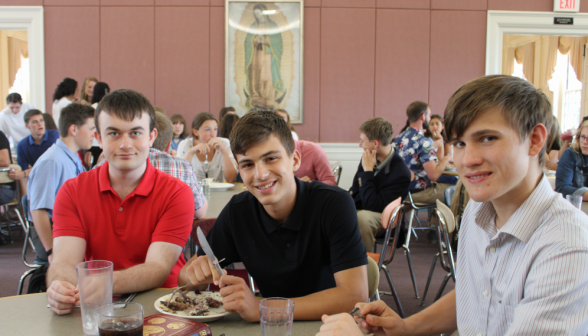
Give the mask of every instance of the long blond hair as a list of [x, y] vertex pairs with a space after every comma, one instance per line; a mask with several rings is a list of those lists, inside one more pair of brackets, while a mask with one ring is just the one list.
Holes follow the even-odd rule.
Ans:
[[571, 146], [575, 151], [581, 154], [582, 153], [580, 147], [580, 137], [581, 133], [584, 128], [588, 127], [588, 121], [584, 121], [578, 129], [574, 140]]
[[94, 81], [96, 83], [100, 82], [94, 77], [86, 77], [83, 83], [80, 94], [80, 101], [84, 100], [85, 101], [89, 103], [91, 103], [91, 100], [88, 100], [88, 97], [86, 93], [86, 89], [90, 81]]

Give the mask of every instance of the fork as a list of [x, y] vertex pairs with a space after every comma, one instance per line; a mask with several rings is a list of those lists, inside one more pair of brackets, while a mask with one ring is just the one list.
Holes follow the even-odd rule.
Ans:
[[205, 173], [205, 178], [208, 178], [208, 172], [210, 167], [209, 166], [208, 157], [208, 153], [206, 153], [206, 157], [204, 162], [203, 165], [203, 169]]
[[182, 289], [192, 284], [190, 283], [187, 284], [183, 286], [179, 287], [173, 291], [167, 303], [167, 306], [168, 308], [175, 294]]

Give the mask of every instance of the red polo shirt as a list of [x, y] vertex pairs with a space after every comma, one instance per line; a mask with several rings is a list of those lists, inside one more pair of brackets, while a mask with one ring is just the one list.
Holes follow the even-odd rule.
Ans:
[[[150, 244], [154, 242], [167, 242], [184, 247], [192, 229], [194, 206], [194, 199], [190, 188], [180, 180], [156, 169], [147, 161], [146, 170], [137, 188], [122, 201], [110, 184], [107, 161], [104, 165], [66, 181], [60, 189], [55, 200], [53, 215], [53, 236], [75, 236], [86, 240], [86, 260], [108, 260], [114, 262], [114, 270], [121, 270], [144, 263]], [[181, 254], [162, 287], [177, 287], [177, 277], [186, 260]]]

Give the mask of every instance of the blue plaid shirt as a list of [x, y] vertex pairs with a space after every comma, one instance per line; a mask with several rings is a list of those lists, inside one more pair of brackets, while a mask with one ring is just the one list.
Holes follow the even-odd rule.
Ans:
[[431, 182], [426, 173], [423, 164], [429, 161], [437, 160], [436, 152], [433, 147], [433, 141], [431, 138], [425, 137], [423, 133], [411, 127], [410, 127], [393, 140], [393, 144], [398, 153], [410, 170], [414, 172], [415, 176], [415, 180], [411, 186], [414, 185], [413, 189], [423, 189], [430, 186]]

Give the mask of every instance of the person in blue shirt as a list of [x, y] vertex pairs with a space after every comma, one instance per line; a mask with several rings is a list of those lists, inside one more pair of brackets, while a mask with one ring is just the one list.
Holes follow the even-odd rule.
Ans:
[[21, 180], [24, 178], [29, 176], [32, 168], [41, 155], [59, 139], [59, 130], [46, 130], [43, 114], [39, 109], [31, 109], [25, 113], [24, 118], [25, 125], [31, 134], [20, 141], [17, 146], [17, 162], [20, 166], [22, 171], [13, 170], [9, 173], [9, 177], [14, 180]]
[[36, 162], [31, 171], [27, 186], [28, 190], [29, 218], [33, 223], [35, 233], [31, 232], [37, 255], [36, 262], [51, 262], [51, 255], [53, 244], [52, 226], [51, 221], [54, 202], [58, 191], [65, 181], [76, 176], [85, 171], [83, 164], [77, 153], [80, 150], [87, 150], [91, 147], [95, 132], [94, 115], [94, 108], [77, 103], [73, 103], [62, 109], [59, 124], [59, 138]]
[[583, 201], [588, 201], [588, 121], [584, 121], [578, 129], [575, 139], [571, 146], [564, 151], [558, 163], [556, 174], [556, 186], [555, 191], [562, 193], [564, 196], [571, 195], [579, 195], [583, 196]]

